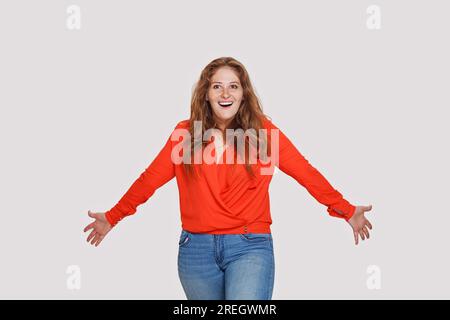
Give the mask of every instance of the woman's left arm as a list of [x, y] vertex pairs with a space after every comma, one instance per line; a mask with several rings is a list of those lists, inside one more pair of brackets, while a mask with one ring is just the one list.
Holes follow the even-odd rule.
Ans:
[[[371, 210], [372, 206], [354, 206], [345, 199], [340, 192], [335, 189], [320, 172], [309, 163], [282, 131], [269, 120], [266, 120], [266, 128], [270, 129], [274, 129], [278, 131], [278, 166], [280, 170], [289, 175], [306, 188], [309, 193], [320, 203], [327, 206], [328, 213], [332, 216], [344, 219], [349, 223], [353, 230], [355, 240], [355, 244], [358, 244], [358, 234], [364, 240], [369, 237], [368, 229], [372, 229], [372, 224], [364, 217], [364, 212]], [[271, 141], [271, 143], [276, 143], [276, 141]]]

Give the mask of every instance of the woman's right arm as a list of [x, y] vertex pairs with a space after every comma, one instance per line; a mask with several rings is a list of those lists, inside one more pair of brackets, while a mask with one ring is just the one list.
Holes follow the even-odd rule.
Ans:
[[172, 179], [175, 175], [175, 170], [174, 165], [171, 159], [172, 143], [170, 136], [161, 151], [151, 163], [134, 182], [128, 190], [117, 203], [115, 206], [105, 213], [105, 217], [112, 226], [114, 226], [125, 217], [135, 213], [139, 205], [147, 201], [157, 189]]

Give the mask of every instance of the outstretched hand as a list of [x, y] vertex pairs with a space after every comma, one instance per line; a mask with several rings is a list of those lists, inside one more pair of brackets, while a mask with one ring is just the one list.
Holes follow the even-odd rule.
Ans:
[[88, 216], [95, 219], [95, 221], [91, 223], [84, 228], [84, 232], [89, 231], [87, 230], [93, 229], [87, 239], [88, 243], [92, 238], [91, 244], [97, 247], [112, 228], [112, 227], [106, 218], [104, 213], [94, 213], [89, 210], [88, 212]]
[[353, 215], [348, 221], [353, 230], [355, 242], [355, 245], [359, 245], [358, 244], [360, 236], [362, 240], [369, 239], [369, 233], [368, 229], [372, 230], [372, 226], [368, 219], [364, 215], [365, 211], [369, 211], [372, 209], [372, 205], [367, 206], [357, 206]]

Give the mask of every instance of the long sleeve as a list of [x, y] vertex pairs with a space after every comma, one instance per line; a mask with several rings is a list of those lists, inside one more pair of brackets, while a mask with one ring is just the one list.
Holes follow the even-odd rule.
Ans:
[[106, 212], [105, 217], [113, 227], [122, 219], [126, 216], [134, 214], [136, 211], [138, 206], [148, 200], [158, 188], [165, 184], [175, 176], [175, 170], [173, 162], [171, 160], [172, 142], [170, 136], [163, 148], [152, 162], [139, 177], [134, 182], [128, 190], [113, 208]]
[[279, 139], [279, 169], [293, 178], [299, 183], [306, 188], [309, 193], [320, 203], [327, 206], [327, 212], [332, 216], [345, 219], [347, 221], [351, 218], [354, 213], [356, 207], [349, 203], [326, 179], [318, 170], [311, 165], [279, 128], [274, 125], [270, 120], [266, 120], [267, 124], [270, 129], [278, 129]]

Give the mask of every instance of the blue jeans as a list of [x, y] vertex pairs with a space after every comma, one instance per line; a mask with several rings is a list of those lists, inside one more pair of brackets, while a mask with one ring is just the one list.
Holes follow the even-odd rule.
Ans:
[[272, 296], [275, 266], [272, 235], [267, 233], [224, 234], [220, 235], [193, 233], [182, 229], [179, 240], [178, 263], [178, 274], [187, 299], [192, 300], [270, 300]]

